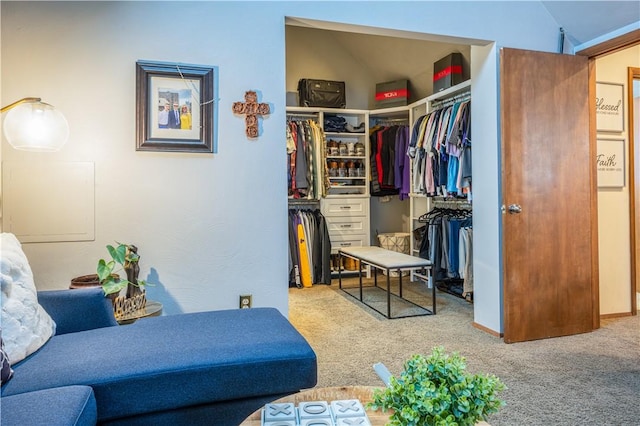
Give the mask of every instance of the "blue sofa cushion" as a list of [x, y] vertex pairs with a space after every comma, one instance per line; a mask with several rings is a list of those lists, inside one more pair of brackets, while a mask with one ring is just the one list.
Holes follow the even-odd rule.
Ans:
[[2, 409], [0, 415], [0, 423], [4, 426], [44, 425], [51, 426], [94, 426], [97, 421], [97, 412], [96, 401], [92, 389], [87, 386], [67, 386], [30, 392], [2, 398]]
[[315, 352], [278, 310], [271, 308], [253, 308], [185, 314], [142, 319], [131, 325], [105, 328], [55, 336], [37, 352], [22, 362], [14, 365], [15, 376], [2, 390], [2, 396], [65, 385], [79, 384], [92, 386], [96, 397], [99, 421], [208, 403], [275, 394], [291, 393], [301, 389], [314, 387], [317, 377]]
[[54, 320], [56, 324], [56, 335], [64, 334], [110, 326], [117, 326], [118, 324], [114, 316], [114, 311], [111, 299], [105, 297], [101, 287], [91, 287], [82, 289], [38, 291], [38, 300], [40, 304]]
[[2, 340], [1, 331], [0, 332], [0, 384], [3, 385], [11, 379], [13, 375], [13, 371], [8, 357], [4, 349], [4, 344]]

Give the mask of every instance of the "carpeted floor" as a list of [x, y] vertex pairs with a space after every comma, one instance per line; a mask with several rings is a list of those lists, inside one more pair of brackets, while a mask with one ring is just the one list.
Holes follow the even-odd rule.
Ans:
[[[335, 279], [333, 285], [319, 285], [303, 289], [289, 289], [290, 320], [312, 345], [318, 356], [319, 387], [349, 385], [383, 385], [371, 367], [376, 362], [383, 362], [394, 375], [400, 373], [404, 360], [416, 353], [428, 354], [434, 346], [444, 346], [447, 352], [458, 352], [466, 358], [469, 372], [494, 373], [509, 387], [502, 395], [508, 404], [488, 420], [492, 426], [503, 425], [640, 425], [640, 316], [601, 321], [601, 328], [591, 333], [515, 344], [505, 344], [501, 339], [473, 327], [473, 305], [460, 298], [441, 292], [437, 293], [437, 315], [388, 320], [339, 289]], [[430, 297], [421, 284], [410, 284], [415, 288], [405, 290], [415, 295], [419, 302], [430, 306]], [[344, 284], [357, 285], [357, 279], [351, 280]]]

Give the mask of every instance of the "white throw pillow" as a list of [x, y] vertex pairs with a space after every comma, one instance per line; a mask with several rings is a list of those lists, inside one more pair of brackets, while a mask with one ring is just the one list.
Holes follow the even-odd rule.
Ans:
[[55, 334], [55, 323], [45, 310], [38, 303], [36, 289], [31, 268], [18, 240], [13, 234], [2, 232], [0, 242], [0, 271], [1, 301], [2, 311], [1, 315], [2, 337], [6, 352], [12, 365], [20, 361], [39, 349], [43, 345]]

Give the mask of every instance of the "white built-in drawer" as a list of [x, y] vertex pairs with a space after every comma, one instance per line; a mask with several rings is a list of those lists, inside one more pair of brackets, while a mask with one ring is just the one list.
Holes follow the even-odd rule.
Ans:
[[353, 236], [331, 234], [330, 237], [332, 249], [332, 252], [337, 252], [338, 249], [343, 248], [354, 247], [358, 247], [369, 246], [368, 242], [365, 242], [366, 236], [364, 235], [351, 235]]
[[328, 198], [321, 201], [321, 211], [324, 216], [337, 216], [341, 215], [364, 216], [368, 215], [369, 207], [369, 198]]
[[330, 234], [355, 233], [365, 234], [366, 230], [365, 226], [368, 226], [368, 222], [365, 223], [365, 216], [329, 216], [325, 218]]

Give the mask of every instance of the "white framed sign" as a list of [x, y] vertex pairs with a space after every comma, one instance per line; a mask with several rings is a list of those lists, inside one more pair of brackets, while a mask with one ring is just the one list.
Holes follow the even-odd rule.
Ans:
[[597, 82], [596, 85], [596, 126], [598, 132], [624, 132], [624, 117], [623, 106], [624, 84]]
[[598, 187], [605, 188], [620, 188], [625, 186], [625, 139], [605, 139], [597, 138], [597, 152], [595, 161], [597, 165], [597, 179]]

